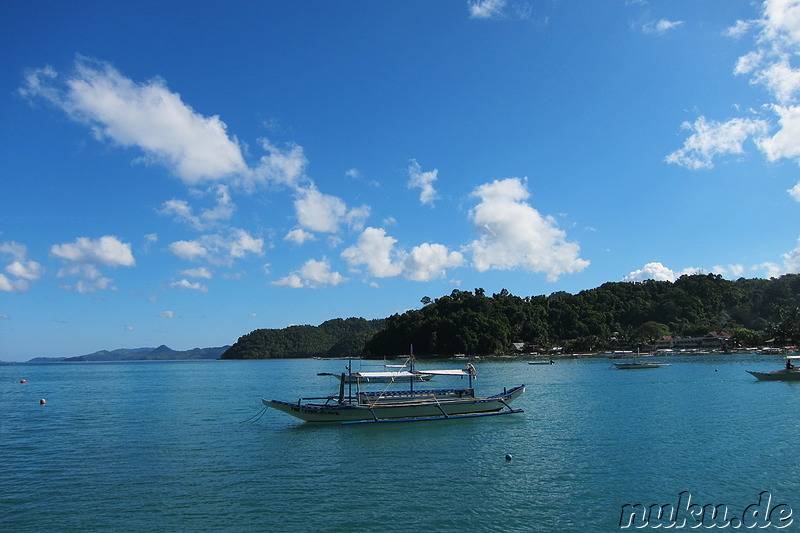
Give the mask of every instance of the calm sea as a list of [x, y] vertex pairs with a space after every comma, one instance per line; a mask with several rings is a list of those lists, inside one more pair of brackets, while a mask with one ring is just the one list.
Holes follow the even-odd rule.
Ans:
[[[494, 394], [504, 387], [525, 383], [528, 391], [514, 406], [526, 409], [524, 414], [452, 421], [342, 426], [307, 424], [271, 409], [254, 421], [243, 423], [261, 410], [260, 397], [290, 400], [335, 392], [337, 382], [316, 372], [342, 372], [344, 361], [293, 360], [0, 365], [0, 532], [170, 531], [349, 532], [360, 531], [619, 531], [625, 505], [678, 505], [681, 492], [699, 507], [724, 505], [731, 517], [739, 517], [767, 491], [771, 507], [795, 510], [790, 530], [800, 529], [800, 466], [798, 462], [800, 383], [758, 382], [744, 370], [772, 370], [782, 365], [780, 358], [737, 355], [664, 359], [672, 365], [652, 370], [615, 370], [606, 359], [566, 360], [547, 367], [506, 360], [478, 361], [478, 393]], [[459, 362], [449, 360], [434, 367], [460, 368]]]

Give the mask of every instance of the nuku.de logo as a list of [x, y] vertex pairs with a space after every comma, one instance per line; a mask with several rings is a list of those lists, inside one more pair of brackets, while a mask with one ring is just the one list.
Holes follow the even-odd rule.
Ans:
[[692, 495], [687, 491], [683, 491], [678, 494], [678, 504], [654, 504], [647, 506], [640, 504], [626, 504], [622, 506], [619, 524], [620, 529], [634, 528], [638, 529], [649, 528], [724, 528], [729, 527], [733, 528], [760, 529], [770, 527], [780, 529], [788, 527], [793, 523], [791, 506], [784, 503], [772, 505], [772, 494], [768, 491], [762, 491], [759, 495], [758, 503], [748, 505], [739, 516], [724, 504], [710, 504], [702, 505], [692, 502]]

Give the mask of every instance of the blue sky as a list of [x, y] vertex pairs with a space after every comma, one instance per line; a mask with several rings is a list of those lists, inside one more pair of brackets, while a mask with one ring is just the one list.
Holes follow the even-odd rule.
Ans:
[[800, 154], [800, 2], [794, 0], [594, 1], [532, 0], [353, 2], [46, 2], [13, 0], [0, 3], [0, 117], [0, 360], [77, 355], [101, 349], [166, 345], [176, 349], [223, 345], [256, 328], [318, 323], [338, 317], [380, 318], [421, 306], [420, 299], [478, 287], [525, 296], [594, 288], [607, 281], [673, 279], [686, 272], [716, 272], [728, 278], [774, 276], [799, 270]]

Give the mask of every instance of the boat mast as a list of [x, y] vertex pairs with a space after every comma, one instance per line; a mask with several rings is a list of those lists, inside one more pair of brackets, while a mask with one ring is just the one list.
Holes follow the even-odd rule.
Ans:
[[409, 357], [410, 367], [411, 377], [409, 378], [410, 380], [410, 392], [413, 397], [414, 374], [414, 367], [413, 348], [413, 344], [411, 344], [410, 347], [410, 359]]

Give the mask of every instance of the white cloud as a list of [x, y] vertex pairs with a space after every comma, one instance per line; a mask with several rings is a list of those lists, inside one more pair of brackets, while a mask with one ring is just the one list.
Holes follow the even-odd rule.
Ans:
[[768, 134], [770, 124], [764, 120], [737, 118], [721, 123], [699, 118], [694, 125], [684, 124], [686, 128], [694, 131], [682, 148], [669, 155], [665, 161], [693, 169], [712, 168], [713, 158], [720, 155], [743, 152], [743, 142], [750, 137], [755, 137], [756, 145], [770, 161], [786, 158], [800, 160], [800, 109], [794, 105], [800, 92], [800, 71], [791, 65], [800, 52], [800, 3], [795, 0], [764, 0], [763, 5], [763, 18], [752, 21], [739, 21], [725, 33], [731, 37], [740, 38], [752, 28], [760, 28], [755, 40], [756, 48], [739, 57], [733, 72], [738, 75], [751, 75], [751, 83], [762, 85], [774, 99], [774, 103], [764, 108], [773, 110], [778, 117], [779, 125], [777, 132]]
[[263, 238], [255, 238], [243, 229], [231, 228], [226, 235], [216, 234], [204, 235], [195, 240], [189, 241], [177, 241], [170, 244], [168, 249], [175, 255], [186, 260], [193, 260], [202, 258], [214, 264], [232, 265], [234, 260], [243, 258], [250, 254], [262, 256], [264, 243]]
[[725, 266], [719, 265], [714, 266], [711, 270], [712, 273], [715, 274], [728, 277], [739, 277], [743, 274], [745, 270], [745, 266], [738, 264]]
[[122, 146], [140, 148], [150, 158], [163, 164], [187, 184], [195, 184], [205, 180], [219, 179], [246, 172], [246, 167], [238, 142], [227, 135], [226, 126], [217, 116], [207, 117], [196, 112], [182, 101], [180, 95], [169, 90], [162, 79], [154, 79], [144, 83], [138, 83], [124, 76], [108, 63], [81, 58], [76, 62], [75, 73], [65, 80], [63, 87], [53, 86], [57, 79], [56, 71], [50, 67], [30, 73], [19, 92], [28, 98], [41, 97], [60, 107], [74, 120], [89, 125], [99, 140], [107, 139]]
[[43, 270], [41, 265], [34, 261], [15, 261], [7, 266], [6, 270], [9, 274], [29, 280], [35, 280], [41, 277]]
[[288, 232], [284, 238], [284, 240], [300, 245], [308, 241], [313, 241], [317, 239], [313, 234], [302, 229], [298, 228]]
[[326, 258], [321, 261], [310, 259], [297, 271], [277, 281], [272, 283], [273, 285], [290, 287], [291, 288], [318, 288], [329, 285], [334, 286], [348, 280], [337, 272], [332, 272], [330, 264]]
[[199, 268], [183, 270], [181, 274], [185, 276], [197, 278], [211, 279], [213, 277], [212, 273], [208, 268], [204, 267], [199, 267]]
[[462, 253], [451, 251], [444, 245], [425, 243], [415, 247], [409, 253], [395, 249], [396, 239], [387, 235], [384, 229], [368, 227], [360, 235], [357, 244], [344, 250], [341, 255], [355, 272], [361, 265], [366, 267], [369, 275], [380, 278], [401, 276], [414, 281], [427, 281], [444, 276], [447, 268], [460, 266], [465, 262]]
[[185, 279], [180, 280], [172, 283], [170, 285], [171, 288], [177, 288], [181, 289], [194, 290], [206, 293], [208, 290], [207, 286], [204, 285], [199, 282], [192, 283]]
[[262, 146], [267, 154], [262, 156], [257, 166], [251, 171], [246, 173], [240, 178], [242, 187], [251, 191], [256, 185], [273, 184], [297, 188], [304, 184], [307, 180], [305, 171], [308, 161], [301, 146], [291, 143], [283, 149], [274, 145], [267, 139], [261, 139]]
[[448, 250], [446, 246], [439, 244], [422, 243], [424, 244], [414, 247], [404, 259], [402, 264], [403, 276], [414, 281], [427, 281], [445, 276], [445, 269], [460, 266], [464, 263], [464, 258], [462, 254], [458, 252]]
[[708, 121], [702, 115], [692, 124], [684, 122], [681, 127], [695, 132], [684, 142], [683, 147], [668, 155], [665, 160], [669, 163], [673, 163], [692, 169], [713, 168], [713, 157], [726, 154], [743, 154], [743, 144], [750, 136], [764, 134], [767, 128], [766, 122], [762, 120], [735, 118], [723, 123]]
[[670, 21], [666, 19], [659, 19], [661, 20], [647, 22], [642, 26], [642, 30], [644, 33], [662, 35], [669, 31], [677, 28], [686, 23], [683, 21]]
[[68, 262], [66, 266], [60, 269], [58, 273], [59, 278], [70, 277], [76, 277], [80, 278], [75, 285], [62, 285], [61, 287], [68, 290], [74, 289], [81, 293], [86, 293], [109, 289], [116, 290], [111, 284], [112, 279], [103, 276], [97, 266], [134, 266], [135, 262], [129, 243], [124, 243], [113, 236], [104, 236], [95, 240], [84, 237], [77, 238], [75, 242], [51, 246], [51, 254]]
[[789, 194], [795, 201], [800, 202], [800, 182], [798, 182], [795, 186], [790, 189], [786, 190]]
[[20, 261], [24, 261], [27, 255], [27, 248], [25, 245], [12, 241], [0, 243], [0, 253], [2, 253], [11, 256], [13, 260]]
[[783, 266], [781, 270], [781, 274], [790, 273], [800, 273], [800, 239], [798, 239], [798, 246], [789, 252], [782, 255], [783, 261]]
[[40, 263], [27, 259], [27, 246], [13, 241], [0, 243], [0, 254], [11, 258], [12, 262], [5, 267], [5, 271], [11, 276], [24, 279], [18, 279], [10, 278], [0, 273], [0, 291], [9, 292], [25, 292], [30, 286], [29, 281], [33, 281], [39, 279], [42, 275], [44, 270]]
[[192, 208], [187, 201], [183, 200], [174, 199], [164, 202], [159, 212], [165, 215], [172, 216], [179, 221], [186, 223], [198, 230], [204, 230], [223, 220], [229, 220], [233, 215], [236, 208], [231, 199], [227, 186], [223, 185], [219, 185], [213, 188], [213, 192], [217, 194], [216, 205], [212, 208], [202, 210], [199, 215], [195, 215]]
[[475, 0], [468, 3], [470, 17], [478, 19], [488, 19], [500, 17], [502, 16], [502, 11], [506, 4], [506, 0]]
[[416, 160], [411, 160], [408, 170], [409, 177], [408, 188], [421, 188], [420, 197], [420, 203], [433, 205], [436, 195], [436, 191], [432, 184], [437, 180], [438, 169], [422, 172], [421, 167]]
[[746, 34], [754, 25], [754, 21], [748, 21], [738, 20], [735, 25], [727, 29], [725, 33], [728, 36], [734, 38], [740, 38]]
[[516, 177], [480, 185], [471, 195], [481, 200], [471, 212], [471, 217], [480, 237], [468, 246], [473, 255], [473, 264], [478, 271], [482, 272], [491, 268], [505, 270], [521, 267], [529, 271], [546, 273], [548, 281], [555, 281], [564, 274], [580, 272], [588, 266], [589, 262], [579, 257], [579, 245], [566, 241], [566, 233], [558, 228], [554, 219], [550, 216], [544, 217], [535, 209], [525, 202], [529, 195], [522, 181]]
[[387, 236], [385, 230], [368, 226], [359, 237], [356, 245], [344, 250], [341, 255], [352, 268], [364, 265], [368, 268], [370, 275], [380, 278], [398, 276], [402, 271], [402, 264], [393, 262], [393, 249], [397, 240], [391, 236]]
[[769, 161], [773, 161], [783, 158], [792, 158], [797, 159], [800, 163], [800, 106], [795, 106], [791, 107], [773, 106], [773, 108], [779, 116], [780, 128], [778, 132], [771, 137], [762, 139], [759, 143], [759, 146], [766, 155]]
[[51, 246], [51, 253], [57, 257], [77, 263], [86, 264], [98, 264], [108, 266], [133, 266], [135, 262], [129, 243], [124, 243], [113, 236], [104, 236], [95, 240], [84, 237], [77, 238], [76, 242]]
[[187, 260], [192, 260], [199, 257], [204, 257], [208, 255], [208, 251], [197, 241], [184, 241], [183, 240], [174, 242], [169, 245], [169, 250], [178, 257]]
[[322, 193], [314, 187], [298, 190], [298, 196], [294, 203], [298, 220], [302, 226], [314, 231], [335, 233], [338, 229], [339, 225], [347, 210], [345, 204], [340, 198]]
[[674, 281], [683, 275], [703, 274], [703, 270], [698, 268], [690, 267], [678, 272], [669, 269], [660, 262], [652, 262], [646, 264], [642, 269], [636, 270], [623, 277], [623, 281], [642, 281], [646, 280], [667, 281]]
[[28, 282], [22, 279], [14, 280], [9, 279], [8, 277], [1, 273], [0, 274], [0, 291], [7, 292], [23, 292], [27, 290], [29, 286]]
[[369, 215], [370, 209], [366, 206], [348, 210], [344, 201], [337, 197], [320, 192], [314, 185], [297, 190], [297, 196], [294, 203], [298, 221], [303, 228], [318, 232], [333, 233], [338, 232], [340, 224], [345, 223], [358, 228]]
[[165, 310], [159, 315], [163, 318], [171, 319], [174, 318], [174, 311], [170, 310]]

